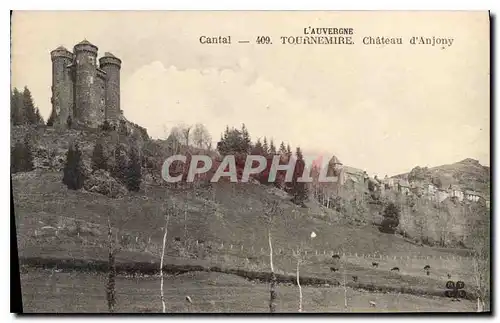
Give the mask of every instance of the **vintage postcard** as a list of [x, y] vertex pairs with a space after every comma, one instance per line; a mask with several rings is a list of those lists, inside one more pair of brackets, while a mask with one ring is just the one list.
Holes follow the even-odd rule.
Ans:
[[18, 277], [23, 313], [239, 313], [490, 312], [490, 186], [490, 14], [482, 11], [343, 11], [13, 11], [11, 21], [11, 178], [19, 267]]

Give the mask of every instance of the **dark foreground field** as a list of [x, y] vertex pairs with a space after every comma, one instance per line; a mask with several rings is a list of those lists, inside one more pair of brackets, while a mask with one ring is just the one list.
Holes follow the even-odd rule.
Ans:
[[[267, 284], [251, 282], [239, 276], [208, 272], [193, 272], [175, 276], [166, 276], [164, 285], [167, 313], [187, 313], [268, 312], [269, 288]], [[51, 313], [83, 312], [102, 313], [108, 312], [106, 303], [105, 288], [107, 277], [102, 274], [76, 273], [59, 273], [49, 270], [29, 269], [21, 274], [21, 278], [24, 312]], [[434, 311], [447, 312], [475, 312], [474, 302], [464, 300], [457, 302], [441, 297], [428, 297], [391, 293], [374, 293], [347, 288], [347, 310], [344, 304], [344, 289], [340, 287], [303, 287], [304, 312], [430, 312]], [[148, 277], [136, 278], [118, 277], [116, 282], [118, 312], [150, 313], [161, 312], [160, 291], [160, 281], [158, 277]], [[298, 304], [298, 290], [297, 286], [279, 285], [277, 306], [278, 312], [297, 312]], [[186, 302], [186, 296], [190, 296], [194, 304]], [[370, 307], [370, 301], [376, 302], [376, 307]]]

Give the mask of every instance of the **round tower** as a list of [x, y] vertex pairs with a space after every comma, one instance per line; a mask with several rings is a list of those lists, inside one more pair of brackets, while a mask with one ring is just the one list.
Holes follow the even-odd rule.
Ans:
[[121, 60], [112, 54], [107, 51], [99, 60], [100, 67], [106, 74], [106, 95], [105, 93], [106, 101], [105, 118], [111, 123], [116, 123], [121, 115], [120, 104], [120, 78]]
[[53, 110], [52, 114], [55, 118], [54, 123], [55, 126], [65, 126], [68, 118], [69, 117], [73, 118], [73, 86], [72, 71], [71, 67], [74, 57], [73, 53], [72, 53], [62, 46], [61, 46], [51, 52], [52, 68], [52, 88], [51, 86], [52, 94], [51, 101]]
[[97, 69], [96, 62], [98, 51], [98, 47], [85, 40], [74, 46], [75, 64], [75, 112], [75, 122], [91, 127], [97, 127], [100, 122], [98, 119], [98, 96], [96, 92], [97, 82]]

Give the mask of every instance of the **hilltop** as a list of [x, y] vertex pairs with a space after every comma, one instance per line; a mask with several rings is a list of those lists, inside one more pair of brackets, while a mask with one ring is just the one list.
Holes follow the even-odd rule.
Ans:
[[430, 183], [434, 183], [444, 188], [448, 188], [451, 185], [456, 185], [463, 190], [473, 190], [482, 194], [488, 201], [490, 197], [490, 184], [491, 172], [490, 167], [481, 165], [478, 160], [468, 158], [455, 163], [432, 167], [415, 167], [410, 172], [397, 175], [393, 178], [408, 178], [409, 181], [416, 180]]

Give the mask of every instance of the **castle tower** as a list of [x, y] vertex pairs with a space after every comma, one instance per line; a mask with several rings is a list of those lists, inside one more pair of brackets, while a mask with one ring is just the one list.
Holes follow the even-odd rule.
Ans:
[[106, 73], [106, 81], [105, 98], [106, 104], [105, 113], [105, 119], [111, 123], [115, 125], [121, 113], [120, 106], [120, 78], [121, 60], [116, 57], [112, 54], [107, 51], [99, 60], [100, 69]]
[[98, 51], [98, 47], [85, 40], [74, 46], [75, 64], [75, 101], [74, 118], [76, 122], [90, 127], [95, 128], [102, 122], [99, 117], [99, 98], [96, 91], [97, 77], [97, 73], [96, 60]]
[[55, 126], [66, 126], [66, 124], [68, 117], [73, 118], [73, 106], [74, 102], [73, 93], [74, 88], [72, 70], [71, 66], [75, 55], [62, 46], [61, 46], [51, 52], [52, 68], [52, 95], [51, 100]]

